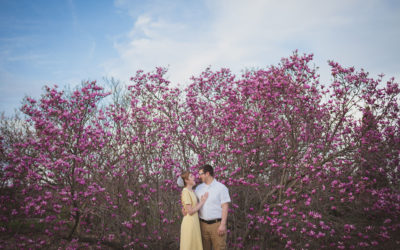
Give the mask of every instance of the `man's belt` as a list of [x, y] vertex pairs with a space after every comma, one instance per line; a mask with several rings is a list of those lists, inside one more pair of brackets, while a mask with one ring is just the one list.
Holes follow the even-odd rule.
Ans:
[[221, 221], [220, 217], [219, 219], [209, 220], [205, 220], [200, 218], [200, 221], [205, 223], [208, 224], [213, 224]]

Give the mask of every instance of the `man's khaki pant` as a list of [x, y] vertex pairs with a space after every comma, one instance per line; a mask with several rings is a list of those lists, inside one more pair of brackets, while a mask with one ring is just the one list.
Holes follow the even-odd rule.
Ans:
[[212, 224], [208, 224], [204, 222], [200, 221], [200, 225], [202, 237], [203, 250], [226, 250], [226, 233], [222, 236], [218, 236], [218, 226], [219, 228], [221, 222], [217, 222]]

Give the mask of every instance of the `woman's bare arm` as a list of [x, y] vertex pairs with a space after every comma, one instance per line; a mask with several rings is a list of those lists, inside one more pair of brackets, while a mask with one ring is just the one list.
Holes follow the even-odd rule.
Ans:
[[191, 215], [197, 212], [204, 204], [208, 197], [208, 192], [206, 192], [201, 198], [200, 202], [194, 207], [191, 207], [193, 206], [189, 204], [185, 205], [185, 209], [189, 215]]

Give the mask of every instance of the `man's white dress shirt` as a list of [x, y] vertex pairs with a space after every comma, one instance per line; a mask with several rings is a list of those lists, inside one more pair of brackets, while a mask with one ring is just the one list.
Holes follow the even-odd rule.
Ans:
[[231, 202], [228, 189], [225, 185], [219, 182], [214, 179], [209, 185], [203, 183], [197, 186], [195, 193], [198, 199], [200, 200], [202, 195], [203, 195], [207, 192], [209, 193], [208, 197], [205, 203], [199, 211], [199, 217], [204, 220], [209, 220], [220, 219], [222, 214], [222, 209], [221, 205], [224, 203]]

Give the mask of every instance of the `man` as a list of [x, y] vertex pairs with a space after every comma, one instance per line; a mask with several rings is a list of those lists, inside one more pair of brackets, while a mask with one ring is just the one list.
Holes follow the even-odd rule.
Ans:
[[209, 195], [208, 198], [201, 209], [199, 210], [200, 224], [203, 247], [204, 250], [219, 250], [226, 249], [227, 218], [230, 199], [228, 188], [223, 184], [214, 179], [214, 174], [213, 167], [207, 164], [201, 167], [199, 171], [199, 175], [203, 183], [196, 188], [195, 193], [199, 200], [207, 191]]

